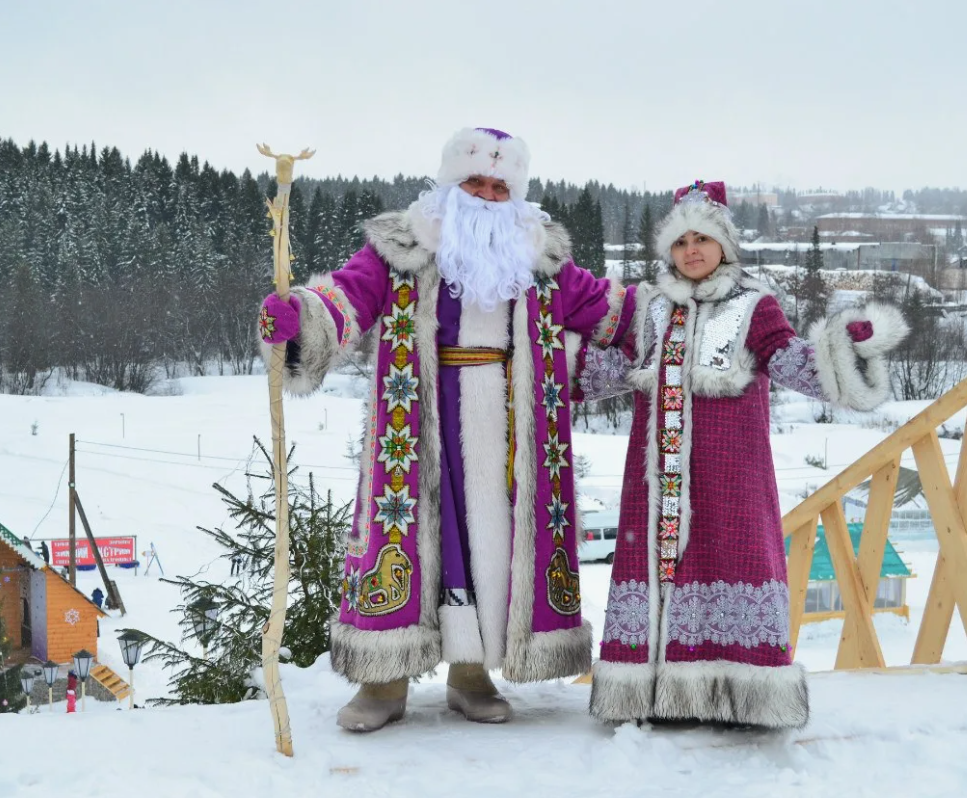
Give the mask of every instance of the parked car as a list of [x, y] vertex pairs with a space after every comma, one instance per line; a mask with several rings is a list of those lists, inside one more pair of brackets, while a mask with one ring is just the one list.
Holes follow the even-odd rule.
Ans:
[[583, 515], [583, 525], [584, 529], [583, 538], [578, 547], [578, 559], [583, 562], [604, 561], [609, 564], [613, 563], [615, 547], [618, 533], [618, 512], [593, 512]]

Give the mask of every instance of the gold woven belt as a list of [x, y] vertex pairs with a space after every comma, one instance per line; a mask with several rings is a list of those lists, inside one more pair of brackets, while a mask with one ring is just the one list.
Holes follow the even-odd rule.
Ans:
[[513, 388], [512, 360], [508, 351], [498, 348], [476, 347], [462, 347], [440, 346], [439, 351], [439, 362], [441, 366], [470, 366], [503, 363], [507, 364], [506, 373], [508, 400], [508, 458], [506, 475], [508, 491], [512, 494], [516, 444], [515, 437], [515, 422]]
[[441, 346], [439, 350], [439, 364], [445, 366], [466, 366], [483, 365], [495, 363], [502, 363], [508, 361], [508, 351], [499, 348], [477, 347], [463, 347]]

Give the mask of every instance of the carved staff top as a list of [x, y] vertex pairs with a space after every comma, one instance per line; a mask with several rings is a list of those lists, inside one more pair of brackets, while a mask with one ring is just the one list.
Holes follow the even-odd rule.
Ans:
[[305, 149], [298, 155], [281, 154], [275, 155], [266, 143], [257, 146], [259, 152], [264, 155], [276, 159], [276, 168], [277, 182], [280, 187], [284, 186], [291, 185], [293, 178], [293, 165], [296, 160], [302, 160], [311, 158], [315, 154], [315, 150]]
[[284, 299], [288, 299], [290, 277], [289, 264], [292, 259], [289, 249], [288, 214], [289, 199], [293, 177], [293, 166], [295, 161], [311, 158], [316, 151], [306, 148], [298, 155], [274, 154], [267, 144], [256, 145], [260, 153], [276, 160], [277, 185], [278, 189], [274, 199], [266, 201], [270, 217], [274, 220], [271, 234], [274, 238], [274, 248], [275, 284], [278, 295]]

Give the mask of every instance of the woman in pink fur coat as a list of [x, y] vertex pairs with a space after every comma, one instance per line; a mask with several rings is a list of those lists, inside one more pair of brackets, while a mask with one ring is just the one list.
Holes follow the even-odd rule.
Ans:
[[869, 411], [887, 398], [891, 386], [885, 356], [908, 332], [898, 311], [876, 303], [850, 309], [815, 324], [808, 340], [797, 337], [770, 291], [739, 268], [739, 238], [727, 206], [725, 184], [697, 182], [676, 192], [675, 205], [658, 230], [657, 247], [667, 266], [654, 285], [639, 285], [628, 382], [637, 390], [625, 473], [620, 522], [600, 658], [594, 669], [590, 712], [602, 720], [693, 720], [774, 728], [803, 727], [808, 719], [808, 693], [804, 670], [791, 661], [789, 646], [789, 596], [779, 504], [769, 436], [769, 381], [850, 408]]

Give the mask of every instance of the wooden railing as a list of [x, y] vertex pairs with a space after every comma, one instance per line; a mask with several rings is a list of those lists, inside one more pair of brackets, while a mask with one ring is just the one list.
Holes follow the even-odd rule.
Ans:
[[[885, 668], [884, 659], [873, 624], [873, 610], [894, 499], [901, 455], [911, 448], [941, 549], [912, 657], [911, 665], [939, 664], [956, 605], [967, 632], [967, 447], [961, 445], [955, 480], [951, 483], [936, 429], [967, 404], [967, 380], [964, 380], [831, 480], [783, 517], [783, 531], [790, 540], [788, 567], [790, 594], [790, 644], [795, 651], [802, 619], [818, 523], [821, 518], [845, 613], [843, 629], [835, 665], [836, 669]], [[854, 553], [841, 500], [845, 494], [872, 476], [868, 505], [858, 555]]]

